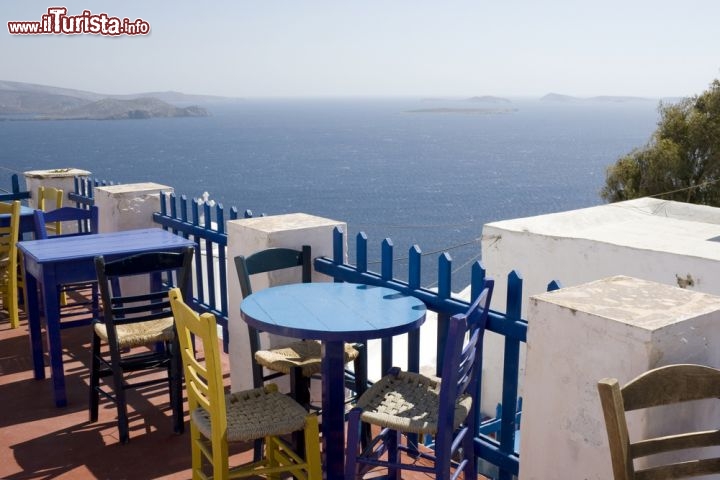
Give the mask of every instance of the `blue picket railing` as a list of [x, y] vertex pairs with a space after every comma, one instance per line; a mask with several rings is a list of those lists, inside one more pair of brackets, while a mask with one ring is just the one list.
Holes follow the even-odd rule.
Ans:
[[[333, 235], [333, 258], [319, 257], [314, 260], [315, 270], [330, 276], [336, 281], [359, 283], [389, 287], [422, 300], [428, 309], [437, 313], [437, 357], [436, 371], [440, 372], [449, 317], [466, 311], [471, 303], [452, 296], [452, 259], [446, 252], [439, 256], [437, 292], [420, 286], [421, 270], [421, 249], [414, 245], [409, 252], [408, 282], [404, 282], [393, 277], [393, 245], [390, 239], [383, 240], [381, 247], [381, 273], [369, 272], [367, 259], [368, 240], [364, 233], [358, 234], [356, 242], [356, 265], [344, 263], [344, 233], [341, 228], [336, 228]], [[520, 344], [526, 342], [527, 332], [527, 322], [521, 318], [522, 279], [517, 272], [511, 272], [508, 278], [506, 309], [504, 314], [493, 310], [490, 314], [487, 329], [503, 336], [505, 344], [502, 383], [503, 387], [501, 416], [497, 430], [499, 441], [489, 435], [481, 434], [475, 439], [475, 455], [499, 468], [499, 480], [509, 480], [519, 472], [519, 455], [515, 447], [518, 413], [518, 386], [520, 351]], [[420, 364], [420, 331], [408, 334], [408, 369], [418, 371]], [[479, 261], [472, 266], [471, 283], [471, 301], [479, 295], [486, 273]], [[383, 339], [381, 347], [382, 354], [381, 365], [382, 371], [386, 371], [391, 367], [393, 347], [391, 339]], [[558, 288], [558, 284], [554, 282], [549, 285], [550, 290]]]
[[[196, 243], [194, 259], [195, 271], [194, 293], [190, 303], [194, 309], [200, 312], [208, 312], [214, 314], [222, 330], [224, 352], [228, 352], [228, 321], [229, 317], [227, 287], [227, 234], [225, 228], [225, 211], [222, 204], [218, 203], [214, 205], [195, 199], [189, 202], [185, 195], [178, 198], [175, 194], [160, 193], [160, 212], [153, 213], [153, 220], [167, 230], [192, 240]], [[229, 211], [229, 220], [238, 219], [238, 209], [232, 206]], [[244, 213], [244, 218], [252, 218], [252, 212], [248, 209]]]
[[[368, 270], [368, 240], [364, 232], [357, 235], [355, 266], [344, 262], [344, 232], [337, 228], [333, 234], [333, 258], [319, 257], [314, 260], [315, 270], [341, 281], [386, 286], [423, 300], [428, 309], [437, 313], [437, 357], [436, 372], [440, 371], [449, 318], [455, 314], [465, 312], [470, 303], [452, 295], [452, 258], [445, 252], [438, 257], [438, 291], [421, 287], [421, 266], [422, 252], [417, 245], [409, 250], [408, 281], [402, 281], [394, 277], [393, 266], [394, 245], [390, 239], [385, 239], [381, 246], [381, 266], [379, 274]], [[198, 311], [213, 312], [223, 329], [224, 347], [227, 352], [228, 297], [227, 292], [227, 234], [225, 230], [226, 213], [221, 204], [211, 205], [196, 199], [190, 201], [185, 197], [161, 193], [161, 211], [153, 214], [153, 220], [164, 228], [195, 241], [197, 245], [195, 259], [196, 287], [191, 303]], [[522, 279], [518, 272], [509, 273], [505, 313], [490, 311], [487, 329], [504, 337], [504, 353], [502, 377], [501, 417], [493, 420], [492, 434], [481, 433], [475, 440], [475, 454], [480, 458], [498, 467], [498, 480], [509, 480], [519, 472], [519, 454], [516, 450], [516, 436], [518, 429], [518, 386], [520, 347], [527, 337], [527, 322], [521, 318]], [[85, 206], [93, 203], [93, 187], [107, 183], [88, 180], [76, 182], [76, 192], [69, 198]], [[408, 333], [408, 369], [418, 371], [420, 367], [420, 331]], [[471, 300], [479, 295], [486, 273], [479, 261], [472, 266], [471, 283]], [[393, 339], [382, 339], [381, 344], [381, 370], [386, 371], [392, 366], [393, 350]], [[227, 221], [238, 218], [238, 210], [234, 207], [229, 210]], [[557, 282], [552, 282], [547, 290], [559, 289]], [[252, 212], [245, 211], [245, 218], [252, 217]]]
[[20, 189], [19, 176], [16, 174], [11, 174], [11, 190], [8, 192], [0, 194], [0, 201], [6, 202], [10, 201], [21, 200], [25, 200], [31, 198], [31, 193], [28, 191], [21, 191]]
[[88, 208], [94, 205], [94, 188], [100, 186], [116, 185], [115, 183], [104, 180], [100, 180], [88, 177], [74, 177], [74, 192], [68, 192], [68, 199], [75, 202], [77, 208]]
[[[168, 194], [160, 192], [160, 212], [153, 213], [153, 221], [164, 228], [184, 237], [195, 241], [194, 269], [195, 273], [194, 292], [189, 302], [198, 312], [209, 312], [214, 314], [223, 331], [224, 351], [228, 349], [228, 322], [227, 267], [226, 257], [227, 245], [227, 234], [225, 230], [225, 211], [222, 204], [211, 205], [195, 199], [189, 202], [185, 196], [177, 197], [174, 193]], [[94, 204], [94, 187], [112, 185], [112, 182], [100, 181], [96, 179], [76, 177], [74, 183], [75, 191], [67, 197], [81, 207], [88, 207]], [[238, 218], [238, 210], [233, 206], [229, 211], [229, 221]], [[251, 210], [246, 210], [243, 217], [248, 218], [253, 216]]]

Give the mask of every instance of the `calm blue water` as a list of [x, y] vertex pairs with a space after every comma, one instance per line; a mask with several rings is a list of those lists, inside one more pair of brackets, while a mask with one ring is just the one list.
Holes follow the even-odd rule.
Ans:
[[[117, 121], [0, 121], [0, 167], [16, 171], [71, 167], [90, 170], [96, 178], [123, 183], [153, 181], [173, 186], [177, 193], [197, 198], [205, 191], [225, 205], [267, 214], [304, 212], [348, 222], [353, 246], [355, 234], [364, 230], [370, 238], [370, 261], [379, 259], [381, 239], [392, 237], [397, 257], [405, 257], [412, 244], [419, 244], [424, 252], [448, 249], [455, 262], [454, 291], [469, 283], [469, 268], [459, 268], [479, 255], [479, 240], [483, 223], [602, 204], [598, 193], [604, 182], [605, 169], [620, 156], [646, 143], [658, 120], [656, 102], [556, 104], [521, 100], [506, 106], [517, 110], [506, 114], [408, 113], [410, 109], [450, 107], [473, 108], [479, 105], [456, 101], [382, 100], [246, 100], [231, 106], [209, 107], [213, 117]], [[423, 262], [423, 285], [432, 285], [436, 280], [437, 253]], [[396, 263], [396, 276], [406, 276], [406, 264]]]

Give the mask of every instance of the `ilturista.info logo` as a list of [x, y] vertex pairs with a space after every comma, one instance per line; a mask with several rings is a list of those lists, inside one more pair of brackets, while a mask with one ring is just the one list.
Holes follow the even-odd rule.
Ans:
[[66, 7], [50, 7], [41, 17], [40, 21], [7, 21], [8, 33], [15, 35], [39, 35], [43, 34], [64, 35], [89, 34], [115, 36], [126, 35], [147, 35], [150, 31], [150, 24], [140, 18], [132, 20], [128, 18], [120, 18], [103, 13], [95, 14], [88, 10], [84, 10], [80, 15], [69, 15]]

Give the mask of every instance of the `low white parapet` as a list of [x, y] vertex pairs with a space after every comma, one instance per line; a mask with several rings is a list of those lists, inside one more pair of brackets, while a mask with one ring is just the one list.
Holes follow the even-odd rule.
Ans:
[[94, 187], [94, 201], [99, 210], [99, 232], [108, 232], [144, 228], [159, 227], [153, 220], [153, 212], [160, 212], [160, 192], [173, 193], [173, 188], [168, 186], [150, 182], [142, 183], [124, 184], [98, 187]]
[[[303, 245], [311, 245], [312, 257], [325, 256], [331, 257], [333, 253], [333, 232], [336, 227], [347, 229], [346, 223], [302, 213], [288, 214], [227, 221], [228, 243], [227, 253], [228, 263], [229, 334], [229, 353], [231, 373], [231, 385], [233, 391], [252, 388], [251, 358], [246, 323], [241, 319], [239, 307], [242, 299], [234, 258], [239, 255], [248, 255], [257, 251], [275, 247], [293, 248], [300, 250]], [[302, 281], [299, 269], [292, 269], [296, 271], [256, 275], [253, 278], [253, 291], [258, 291], [269, 286]], [[330, 281], [329, 277], [313, 271], [313, 281]], [[284, 341], [282, 337], [273, 336], [269, 339], [272, 345]], [[345, 244], [343, 251], [348, 252]], [[315, 398], [317, 392], [312, 392]]]
[[68, 199], [67, 194], [75, 191], [74, 182], [74, 177], [87, 178], [91, 172], [84, 170], [73, 168], [61, 168], [57, 169], [26, 171], [24, 174], [27, 190], [31, 193], [31, 197], [28, 201], [28, 205], [32, 208], [37, 208], [37, 191], [40, 186], [56, 188], [63, 190], [65, 202]]
[[[694, 363], [720, 367], [720, 328], [720, 297], [627, 276], [613, 276], [605, 279], [530, 297], [528, 311], [527, 359], [522, 422], [520, 480], [580, 479], [605, 480], [613, 478], [603, 415], [596, 385], [604, 377], [617, 378], [622, 385], [641, 373], [659, 366], [677, 363]], [[629, 424], [631, 439], [643, 428], [654, 432], [681, 429], [699, 415], [720, 422], [720, 405], [709, 409], [697, 409], [678, 417], [638, 415]]]

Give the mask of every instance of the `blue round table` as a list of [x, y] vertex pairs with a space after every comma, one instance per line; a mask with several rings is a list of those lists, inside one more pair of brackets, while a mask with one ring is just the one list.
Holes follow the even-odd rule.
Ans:
[[241, 316], [249, 324], [259, 330], [288, 337], [321, 340], [323, 345], [322, 372], [322, 401], [323, 415], [322, 428], [328, 480], [341, 479], [344, 474], [344, 404], [345, 400], [344, 379], [344, 342], [364, 342], [370, 339], [388, 338], [420, 327], [425, 320], [426, 308], [422, 301], [389, 288], [345, 283], [300, 283], [267, 288], [250, 295], [241, 302]]

